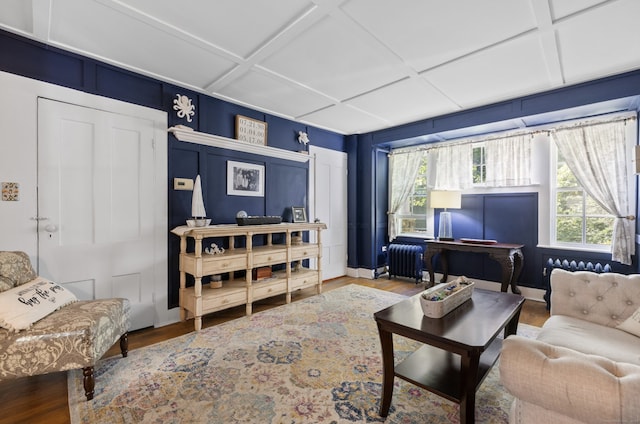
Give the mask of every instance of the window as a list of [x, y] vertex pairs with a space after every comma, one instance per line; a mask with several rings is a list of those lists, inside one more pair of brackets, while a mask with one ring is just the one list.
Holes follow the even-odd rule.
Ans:
[[486, 181], [486, 169], [485, 148], [483, 143], [474, 143], [472, 150], [473, 159], [472, 161], [473, 169], [472, 173], [473, 177], [473, 185], [483, 185]]
[[559, 152], [556, 157], [557, 163], [556, 167], [555, 212], [555, 242], [560, 245], [568, 245], [607, 250], [611, 244], [614, 218], [592, 199], [583, 189]]
[[427, 233], [429, 230], [427, 215], [428, 215], [427, 190], [427, 159], [424, 155], [419, 163], [418, 171], [415, 179], [413, 183], [413, 187], [405, 202], [401, 207], [398, 215], [399, 227], [399, 233], [403, 234], [412, 233]]

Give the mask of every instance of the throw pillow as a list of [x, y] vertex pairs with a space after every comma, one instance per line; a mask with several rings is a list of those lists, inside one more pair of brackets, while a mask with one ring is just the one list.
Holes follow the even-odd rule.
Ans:
[[28, 255], [26, 253], [18, 251], [0, 251], [0, 293], [35, 279], [37, 275], [33, 269]]
[[622, 330], [637, 336], [640, 337], [640, 308], [635, 311], [632, 315], [623, 322], [616, 327], [621, 330]]
[[27, 283], [9, 290], [0, 293], [0, 326], [14, 332], [29, 328], [32, 324], [47, 316], [58, 309], [66, 305], [77, 301], [76, 296], [72, 293], [56, 283], [41, 277], [37, 278]]

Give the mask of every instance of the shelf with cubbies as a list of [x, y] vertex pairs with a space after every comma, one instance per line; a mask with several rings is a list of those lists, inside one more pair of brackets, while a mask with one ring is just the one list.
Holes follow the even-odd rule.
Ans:
[[[325, 223], [280, 223], [260, 225], [212, 225], [204, 227], [189, 228], [185, 226], [175, 228], [172, 232], [180, 237], [180, 258], [179, 262], [180, 278], [180, 315], [182, 320], [194, 318], [195, 331], [199, 331], [202, 326], [202, 315], [240, 305], [246, 305], [246, 314], [251, 315], [254, 301], [285, 293], [287, 303], [291, 303], [291, 292], [315, 286], [319, 295], [322, 289], [321, 258], [322, 254], [321, 231], [327, 227]], [[226, 240], [224, 253], [207, 254], [203, 248], [210, 239]], [[270, 277], [253, 280], [254, 270], [274, 267], [285, 268], [271, 273]], [[203, 276], [226, 275], [221, 284], [207, 285], [202, 283]], [[312, 242], [302, 242], [301, 234], [307, 232], [316, 234]], [[315, 259], [315, 269], [301, 266], [305, 259]], [[194, 284], [191, 288], [186, 286], [187, 274], [194, 276]], [[236, 271], [245, 271], [244, 280], [235, 279]], [[188, 238], [193, 239], [193, 251], [187, 251]], [[255, 243], [259, 237], [262, 244]]]

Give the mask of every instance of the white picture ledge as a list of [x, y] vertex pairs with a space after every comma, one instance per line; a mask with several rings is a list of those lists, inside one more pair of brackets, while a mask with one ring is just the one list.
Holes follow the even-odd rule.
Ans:
[[195, 131], [187, 127], [183, 128], [173, 126], [167, 130], [172, 134], [180, 141], [239, 151], [299, 162], [305, 162], [309, 161], [309, 155], [277, 148], [244, 142], [237, 140], [224, 137]]

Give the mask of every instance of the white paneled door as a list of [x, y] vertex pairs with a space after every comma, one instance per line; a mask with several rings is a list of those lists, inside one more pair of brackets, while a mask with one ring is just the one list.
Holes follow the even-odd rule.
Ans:
[[132, 330], [154, 325], [153, 279], [154, 271], [154, 162], [153, 121], [40, 98], [38, 106], [38, 273], [67, 287], [81, 299], [94, 299], [112, 297], [128, 297], [132, 307]]
[[327, 223], [327, 230], [321, 232], [321, 242], [323, 247], [322, 262], [322, 276], [324, 280], [344, 276], [347, 272], [347, 157], [346, 153], [318, 147], [310, 146], [309, 153], [313, 158], [310, 164], [310, 219], [318, 218], [322, 222]]

